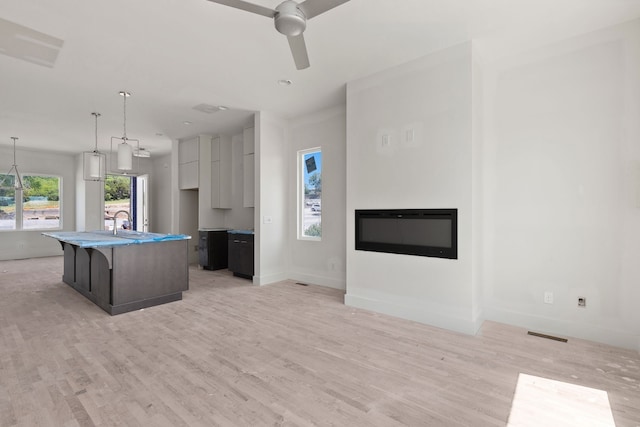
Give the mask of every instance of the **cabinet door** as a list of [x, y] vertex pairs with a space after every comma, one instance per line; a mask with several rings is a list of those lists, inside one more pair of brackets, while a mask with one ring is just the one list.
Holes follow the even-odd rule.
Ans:
[[199, 242], [198, 247], [199, 261], [199, 265], [203, 267], [207, 267], [210, 263], [209, 257], [208, 238], [207, 240], [208, 234], [206, 231], [199, 231]]
[[255, 173], [254, 154], [243, 155], [243, 207], [255, 207]]
[[240, 241], [236, 234], [228, 234], [228, 269], [233, 272], [239, 271], [241, 263], [240, 260], [241, 251], [240, 250]]
[[255, 151], [255, 133], [253, 127], [243, 129], [243, 155], [253, 154]]
[[211, 173], [211, 207], [219, 209], [232, 209], [232, 149], [231, 140], [225, 136], [217, 137], [212, 140], [212, 152]]
[[221, 208], [220, 199], [220, 161], [211, 162], [211, 208]]
[[187, 163], [179, 165], [179, 189], [197, 189], [199, 182], [199, 173], [198, 160], [193, 162]]
[[231, 140], [227, 139], [225, 140], [221, 140], [220, 149], [220, 170], [219, 174], [220, 178], [219, 182], [220, 190], [220, 208], [227, 209], [231, 209], [232, 205], [232, 145]]
[[179, 156], [178, 156], [180, 164], [188, 163], [198, 161], [199, 157], [199, 138], [196, 137], [192, 139], [179, 142]]
[[212, 162], [221, 160], [220, 159], [220, 137], [219, 136], [212, 138], [211, 147], [211, 160]]
[[254, 235], [236, 234], [229, 234], [228, 245], [228, 269], [236, 275], [247, 278], [251, 278], [254, 274]]
[[253, 241], [243, 240], [245, 241], [241, 241], [239, 250], [240, 254], [239, 260], [240, 262], [239, 270], [238, 272], [247, 277], [252, 277], [254, 273], [254, 245]]

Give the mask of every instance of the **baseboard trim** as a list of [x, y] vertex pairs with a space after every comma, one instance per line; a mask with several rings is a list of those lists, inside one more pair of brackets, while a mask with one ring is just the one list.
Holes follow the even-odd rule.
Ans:
[[288, 279], [287, 274], [285, 273], [275, 273], [271, 274], [262, 276], [253, 276], [253, 285], [262, 286], [283, 281]]
[[538, 316], [528, 314], [495, 307], [484, 307], [484, 315], [486, 320], [507, 324], [552, 335], [557, 335], [592, 341], [623, 348], [634, 350], [640, 352], [640, 337], [638, 334], [607, 328], [591, 323], [578, 323], [567, 320], [548, 317]]
[[293, 272], [290, 272], [288, 278], [292, 280], [302, 282], [308, 284], [322, 286], [342, 290], [346, 290], [346, 281], [344, 278], [340, 279], [331, 278], [324, 276]]
[[402, 305], [359, 296], [347, 293], [344, 300], [347, 306], [364, 309], [433, 326], [469, 335], [475, 335], [478, 331], [482, 323], [481, 318], [474, 321], [466, 319], [446, 315], [422, 308]]

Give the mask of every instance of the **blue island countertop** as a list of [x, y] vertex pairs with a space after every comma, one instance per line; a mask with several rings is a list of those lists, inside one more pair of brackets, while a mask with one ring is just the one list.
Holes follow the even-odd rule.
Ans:
[[131, 230], [118, 230], [117, 235], [113, 235], [113, 231], [101, 231], [81, 232], [76, 231], [72, 232], [43, 232], [42, 235], [54, 238], [60, 241], [85, 248], [98, 247], [107, 247], [136, 244], [141, 244], [174, 240], [184, 240], [191, 239], [191, 236], [179, 234], [165, 234], [135, 231]]

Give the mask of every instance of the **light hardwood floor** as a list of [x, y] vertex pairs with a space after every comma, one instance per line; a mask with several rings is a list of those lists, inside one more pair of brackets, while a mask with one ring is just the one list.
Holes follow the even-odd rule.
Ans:
[[583, 420], [565, 417], [559, 398], [583, 400], [577, 403], [593, 426], [605, 424], [592, 394], [573, 397], [561, 386], [547, 385], [546, 395], [528, 399], [517, 377], [523, 373], [530, 384], [540, 378], [606, 391], [616, 426], [640, 426], [640, 355], [636, 352], [570, 338], [568, 344], [530, 336], [522, 329], [487, 321], [477, 336], [467, 336], [343, 305], [343, 291], [288, 282], [255, 288], [245, 280], [232, 277], [227, 271], [213, 272], [190, 268], [190, 289], [181, 301], [111, 317], [62, 282], [62, 257], [38, 259], [0, 262], [0, 426], [196, 426], [327, 425], [350, 426], [507, 426], [517, 386], [520, 414], [516, 425], [585, 425]]

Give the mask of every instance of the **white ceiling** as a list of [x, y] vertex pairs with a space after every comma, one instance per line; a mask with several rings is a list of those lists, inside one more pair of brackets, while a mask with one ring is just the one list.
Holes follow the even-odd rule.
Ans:
[[[18, 148], [76, 152], [92, 149], [94, 141], [94, 111], [102, 114], [99, 121], [99, 147], [108, 150], [111, 136], [123, 135], [123, 105], [119, 90], [133, 92], [127, 103], [127, 137], [137, 139], [154, 154], [170, 152], [170, 141], [202, 133], [235, 132], [249, 122], [251, 111], [270, 111], [288, 119], [323, 108], [344, 103], [345, 83], [473, 38], [483, 59], [492, 60], [503, 55], [640, 17], [640, 0], [353, 0], [309, 21], [305, 37], [312, 67], [296, 71], [285, 37], [276, 32], [270, 19], [203, 0], [3, 0], [0, 4], [0, 145], [11, 145], [11, 136], [19, 137]], [[227, 105], [231, 110], [208, 114], [192, 109], [200, 104]], [[59, 40], [59, 47], [34, 46], [34, 37], [43, 37], [49, 43]], [[280, 0], [250, 0], [275, 9]], [[294, 81], [288, 88], [276, 83], [282, 78]]]

